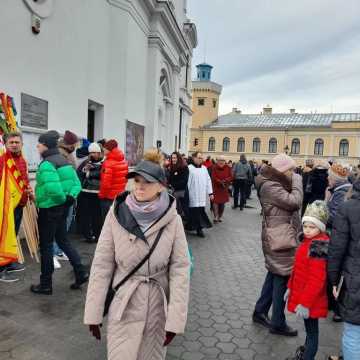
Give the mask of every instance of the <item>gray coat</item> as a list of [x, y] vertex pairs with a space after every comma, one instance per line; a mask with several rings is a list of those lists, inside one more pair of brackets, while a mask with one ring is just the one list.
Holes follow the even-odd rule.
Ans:
[[[268, 166], [264, 166], [257, 177], [256, 182], [263, 211], [264, 217], [262, 225], [262, 246], [265, 259], [265, 264], [268, 271], [275, 274], [283, 276], [289, 276], [292, 270], [296, 249], [277, 251], [271, 251], [267, 235], [267, 228], [275, 226], [286, 223], [291, 223], [297, 233], [301, 231], [300, 211], [302, 204], [303, 194], [302, 181], [301, 176], [293, 173], [292, 180], [273, 168]], [[288, 234], [283, 234], [283, 236], [288, 236]]]

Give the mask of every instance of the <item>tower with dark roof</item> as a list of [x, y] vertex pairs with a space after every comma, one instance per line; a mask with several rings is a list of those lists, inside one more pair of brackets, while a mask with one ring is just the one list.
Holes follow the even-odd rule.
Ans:
[[205, 125], [210, 123], [218, 118], [219, 100], [222, 90], [222, 86], [212, 81], [211, 78], [213, 66], [206, 63], [201, 63], [196, 66], [197, 70], [197, 78], [192, 83], [192, 89], [193, 101], [192, 108], [193, 112], [191, 129], [197, 129], [202, 127]]

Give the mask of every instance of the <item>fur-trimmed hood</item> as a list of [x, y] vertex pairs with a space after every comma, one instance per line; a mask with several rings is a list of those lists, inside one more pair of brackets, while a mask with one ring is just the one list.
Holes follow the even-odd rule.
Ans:
[[292, 179], [275, 169], [267, 165], [265, 165], [260, 169], [260, 174], [257, 178], [257, 184], [261, 186], [264, 182], [269, 181], [277, 182], [281, 184], [288, 192], [290, 192], [292, 187]]

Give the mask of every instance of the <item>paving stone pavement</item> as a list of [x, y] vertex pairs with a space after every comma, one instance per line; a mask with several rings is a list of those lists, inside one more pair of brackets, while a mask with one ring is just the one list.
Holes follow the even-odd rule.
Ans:
[[[301, 330], [297, 338], [285, 338], [272, 335], [265, 329], [253, 324], [251, 320], [252, 311], [263, 281], [265, 272], [260, 239], [260, 216], [257, 202], [252, 200], [253, 209], [246, 209], [242, 212], [227, 208], [224, 221], [206, 232], [206, 238], [202, 239], [189, 235], [188, 239], [195, 257], [195, 270], [191, 282], [191, 298], [187, 328], [184, 336], [177, 336], [168, 350], [167, 360], [181, 359], [186, 360], [218, 359], [223, 360], [247, 360], [284, 359], [291, 354], [304, 340], [303, 324], [292, 315], [288, 316], [289, 324]], [[68, 288], [72, 278], [71, 267], [64, 261], [62, 269], [56, 271], [54, 282], [54, 295], [50, 297], [36, 297], [29, 292], [29, 284], [37, 282], [39, 266], [29, 259], [27, 263], [27, 270], [20, 275], [22, 281], [12, 284], [0, 284], [0, 360], [10, 359], [19, 360], [95, 360], [106, 359], [105, 341], [98, 342], [90, 336], [86, 327], [82, 325], [83, 309], [86, 289], [71, 292]], [[340, 343], [341, 324], [335, 324], [328, 320], [322, 320], [320, 331], [320, 348], [317, 360], [326, 359], [326, 355], [337, 351]], [[74, 237], [74, 242], [87, 262], [91, 262], [94, 246], [83, 243], [82, 239]]]

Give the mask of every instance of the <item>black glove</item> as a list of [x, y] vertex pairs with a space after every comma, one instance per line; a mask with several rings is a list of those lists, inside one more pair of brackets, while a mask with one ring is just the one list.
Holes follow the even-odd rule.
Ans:
[[66, 200], [64, 204], [64, 205], [68, 207], [72, 206], [75, 202], [75, 198], [69, 195], [66, 196]]

